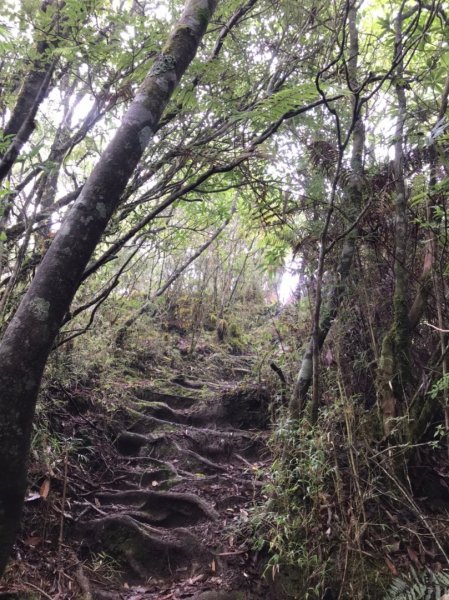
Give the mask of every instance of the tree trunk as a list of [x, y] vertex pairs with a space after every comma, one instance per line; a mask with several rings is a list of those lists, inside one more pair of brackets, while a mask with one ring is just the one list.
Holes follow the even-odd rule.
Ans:
[[[314, 330], [303, 357], [290, 402], [289, 407], [291, 418], [299, 419], [304, 411], [310, 386], [314, 380], [314, 394], [312, 412], [312, 422], [317, 421], [319, 396], [318, 389], [318, 369], [319, 355], [333, 322], [337, 316], [342, 301], [346, 292], [347, 282], [355, 252], [357, 235], [357, 220], [356, 216], [362, 204], [363, 194], [363, 157], [365, 134], [364, 126], [360, 112], [361, 107], [359, 96], [355, 92], [352, 98], [353, 120], [353, 139], [351, 162], [351, 172], [346, 189], [347, 206], [346, 210], [349, 216], [354, 219], [354, 223], [345, 237], [339, 261], [335, 271], [335, 283], [323, 310], [321, 308], [321, 281], [318, 282], [314, 321]], [[350, 57], [347, 64], [351, 90], [357, 90], [358, 68], [357, 60], [359, 55], [358, 40], [358, 32], [356, 24], [357, 10], [355, 2], [348, 11]], [[321, 241], [322, 245], [320, 253], [319, 278], [324, 272], [324, 262], [326, 251], [324, 247], [326, 241], [325, 237]]]
[[69, 307], [85, 268], [113, 212], [128, 181], [146, 148], [174, 89], [196, 52], [218, 0], [188, 0], [185, 9], [162, 51], [155, 61], [124, 117], [122, 123], [91, 174], [77, 200], [45, 256], [30, 287], [8, 327], [0, 345], [0, 575], [4, 571], [20, 522], [21, 509], [26, 488], [26, 468], [35, 403], [44, 367], [65, 313]]
[[[56, 2], [57, 10], [47, 30], [43, 32], [43, 39], [37, 41], [35, 50], [37, 57], [33, 62], [32, 66], [22, 85], [17, 101], [9, 120], [4, 129], [3, 138], [9, 138], [10, 144], [4, 154], [0, 154], [0, 182], [7, 176], [19, 154], [21, 149], [35, 128], [34, 119], [41, 103], [47, 94], [56, 62], [48, 51], [59, 46], [60, 34], [58, 30], [60, 26], [60, 16], [59, 11], [62, 6]], [[44, 0], [39, 10], [45, 13], [48, 6], [55, 5], [55, 0]]]
[[394, 60], [398, 60], [395, 74], [397, 79], [396, 90], [398, 102], [398, 113], [395, 131], [395, 150], [394, 165], [395, 187], [395, 219], [396, 223], [395, 238], [395, 256], [394, 265], [395, 273], [393, 303], [393, 316], [391, 325], [383, 340], [377, 376], [377, 390], [378, 404], [381, 411], [385, 436], [389, 435], [393, 428], [393, 420], [397, 415], [398, 406], [403, 398], [408, 383], [410, 366], [409, 361], [410, 333], [409, 311], [408, 306], [409, 284], [406, 266], [407, 256], [407, 236], [408, 224], [407, 205], [408, 201], [404, 175], [404, 126], [406, 115], [406, 97], [403, 83], [404, 67], [401, 57], [403, 51], [402, 44], [402, 34], [403, 16], [400, 12], [395, 21], [396, 42]]

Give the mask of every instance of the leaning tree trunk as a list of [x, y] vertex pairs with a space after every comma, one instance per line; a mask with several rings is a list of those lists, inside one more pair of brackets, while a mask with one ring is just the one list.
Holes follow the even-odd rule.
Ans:
[[61, 38], [60, 25], [60, 10], [64, 4], [51, 0], [44, 0], [39, 10], [45, 13], [49, 6], [56, 6], [55, 14], [46, 30], [42, 33], [36, 34], [43, 39], [36, 40], [36, 46], [34, 50], [37, 56], [34, 60], [29, 71], [24, 80], [14, 108], [3, 132], [3, 137], [11, 142], [4, 153], [0, 153], [0, 182], [7, 176], [20, 153], [21, 149], [32, 133], [35, 127], [34, 119], [41, 103], [47, 94], [56, 63], [50, 50], [57, 48]]
[[88, 179], [80, 195], [46, 254], [29, 289], [9, 325], [0, 344], [0, 575], [4, 571], [20, 523], [21, 509], [26, 488], [26, 466], [36, 399], [44, 367], [65, 313], [68, 309], [81, 279], [84, 270], [115, 208], [126, 185], [148, 144], [173, 91], [195, 54], [218, 0], [188, 0], [185, 9], [162, 51], [158, 56], [125, 115], [119, 128]]

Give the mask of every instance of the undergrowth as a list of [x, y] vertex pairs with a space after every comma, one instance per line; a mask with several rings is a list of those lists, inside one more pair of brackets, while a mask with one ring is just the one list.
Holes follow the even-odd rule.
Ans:
[[386, 593], [383, 600], [447, 600], [449, 597], [449, 572], [433, 572], [429, 570], [424, 570], [418, 573], [415, 569], [411, 568], [410, 573], [402, 578], [397, 577], [393, 580]]
[[[407, 474], [406, 463], [417, 449], [406, 444], [388, 447], [381, 441], [376, 441], [375, 414], [367, 412], [356, 399], [343, 399], [323, 409], [316, 427], [312, 427], [306, 418], [298, 423], [283, 416], [278, 421], [270, 442], [271, 449], [275, 458], [264, 491], [267, 503], [254, 510], [252, 521], [255, 548], [266, 551], [268, 558], [265, 572], [288, 597], [308, 600], [321, 599], [327, 590], [332, 590], [332, 598], [358, 600], [381, 600], [388, 591], [392, 576], [409, 572], [411, 566], [436, 572], [447, 567], [446, 514], [428, 516], [429, 508], [414, 496], [413, 484]], [[434, 452], [427, 444], [420, 447], [419, 451]], [[399, 596], [408, 599], [415, 600], [414, 596]], [[422, 598], [435, 598], [431, 595]]]

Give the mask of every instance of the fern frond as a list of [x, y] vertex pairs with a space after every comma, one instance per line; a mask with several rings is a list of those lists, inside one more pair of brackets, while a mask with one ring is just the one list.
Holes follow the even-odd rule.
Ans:
[[395, 577], [391, 583], [384, 597], [384, 600], [439, 600], [443, 595], [449, 591], [449, 572], [433, 572], [428, 569], [419, 572], [412, 568], [404, 578]]

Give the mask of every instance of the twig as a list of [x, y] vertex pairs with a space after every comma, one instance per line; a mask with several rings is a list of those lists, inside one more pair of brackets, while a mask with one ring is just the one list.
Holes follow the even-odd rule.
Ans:
[[26, 585], [29, 586], [37, 591], [41, 594], [46, 598], [50, 600], [53, 600], [53, 598], [43, 590], [36, 585], [28, 581]]
[[61, 550], [61, 546], [63, 542], [64, 518], [64, 507], [66, 502], [67, 484], [68, 462], [68, 449], [66, 444], [64, 460], [64, 470], [63, 489], [61, 507], [60, 529], [58, 542], [59, 548], [58, 546], [59, 553]]
[[426, 321], [424, 321], [423, 324], [428, 326], [439, 332], [445, 333], [449, 333], [449, 330], [447, 329], [442, 329]]
[[86, 576], [83, 569], [82, 564], [80, 564], [77, 569], [75, 576], [76, 580], [84, 595], [82, 600], [92, 600], [92, 596], [90, 584], [89, 580]]
[[250, 468], [253, 469], [254, 469], [254, 465], [252, 464], [244, 458], [244, 457], [239, 454], [235, 453], [235, 457], [237, 458]]

